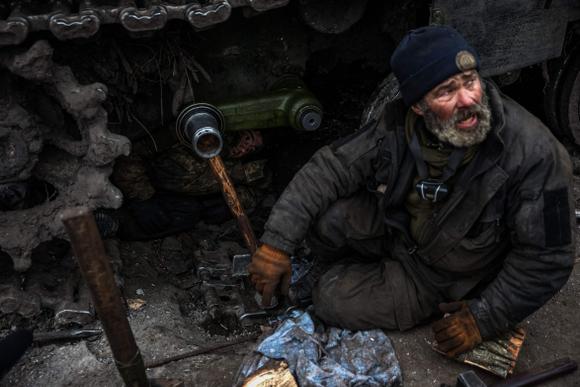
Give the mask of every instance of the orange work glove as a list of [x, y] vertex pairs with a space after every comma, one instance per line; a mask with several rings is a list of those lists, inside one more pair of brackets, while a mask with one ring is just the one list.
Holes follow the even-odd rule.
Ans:
[[478, 344], [482, 342], [480, 332], [474, 317], [465, 301], [460, 301], [449, 303], [443, 303], [438, 306], [442, 313], [451, 314], [435, 322], [432, 327], [437, 342], [440, 349], [445, 352], [447, 356], [454, 357], [473, 348]]
[[287, 296], [291, 277], [291, 262], [288, 254], [271, 246], [264, 244], [258, 248], [252, 257], [251, 264], [247, 267], [250, 274], [250, 278], [256, 289], [262, 296], [262, 307], [271, 307], [271, 299], [280, 284], [280, 293]]

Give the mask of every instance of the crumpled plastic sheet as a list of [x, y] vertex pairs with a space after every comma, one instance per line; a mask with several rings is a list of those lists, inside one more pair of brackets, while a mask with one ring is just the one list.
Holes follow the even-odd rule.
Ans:
[[238, 373], [237, 385], [241, 385], [244, 379], [271, 359], [286, 361], [299, 386], [326, 386], [330, 387], [349, 386], [402, 386], [401, 370], [390, 339], [379, 329], [364, 331], [353, 331], [331, 327], [327, 328], [320, 323], [316, 324], [307, 311], [293, 310], [272, 334], [259, 343], [253, 355], [245, 359]]
[[310, 260], [305, 257], [291, 256], [291, 260], [292, 272], [290, 284], [295, 284], [304, 277], [305, 277], [314, 265], [314, 261], [310, 259]]

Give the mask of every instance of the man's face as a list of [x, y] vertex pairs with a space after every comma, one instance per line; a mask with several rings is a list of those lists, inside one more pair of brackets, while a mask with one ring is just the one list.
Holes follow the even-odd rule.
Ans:
[[440, 141], [446, 142], [458, 147], [471, 146], [482, 142], [486, 137], [491, 127], [490, 122], [491, 114], [486, 96], [478, 73], [474, 70], [469, 70], [451, 77], [435, 87], [418, 103], [412, 106], [414, 112], [424, 117], [427, 129], [434, 133]]

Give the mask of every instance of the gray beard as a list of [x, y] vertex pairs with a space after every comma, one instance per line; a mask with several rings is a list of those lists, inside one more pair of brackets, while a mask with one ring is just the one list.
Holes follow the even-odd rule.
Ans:
[[[447, 120], [440, 120], [435, 113], [423, 103], [424, 118], [426, 128], [436, 136], [440, 141], [451, 144], [456, 147], [469, 147], [483, 142], [486, 138], [491, 129], [491, 110], [489, 106], [489, 100], [484, 90], [481, 103], [470, 107], [459, 110], [451, 117]], [[477, 114], [478, 124], [473, 128], [467, 131], [457, 129], [456, 124], [471, 115], [473, 113]]]

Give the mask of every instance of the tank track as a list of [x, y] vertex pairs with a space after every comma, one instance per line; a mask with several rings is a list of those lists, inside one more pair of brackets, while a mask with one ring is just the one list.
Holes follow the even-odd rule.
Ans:
[[49, 31], [60, 40], [67, 40], [79, 38], [89, 38], [95, 35], [104, 24], [120, 24], [128, 31], [136, 33], [160, 30], [171, 20], [182, 20], [190, 23], [195, 30], [202, 30], [223, 22], [229, 18], [233, 8], [245, 8], [252, 12], [262, 12], [287, 5], [290, 0], [245, 0], [167, 1], [151, 0], [133, 1], [129, 0], [103, 1], [86, 0], [72, 1], [55, 0], [46, 2], [21, 0], [11, 2], [0, 10], [4, 15], [0, 23], [0, 46], [18, 45], [25, 41], [29, 34], [36, 31]]
[[12, 211], [0, 211], [0, 238], [2, 250], [10, 255], [16, 271], [25, 271], [30, 267], [32, 250], [38, 245], [55, 237], [65, 238], [65, 231], [60, 219], [60, 212], [67, 207], [84, 204], [92, 209], [101, 207], [116, 208], [122, 204], [122, 193], [109, 182], [108, 178], [112, 171], [112, 162], [121, 155], [129, 155], [131, 144], [128, 138], [110, 132], [107, 127], [107, 114], [102, 105], [108, 95], [106, 85], [95, 83], [83, 85], [79, 83], [69, 67], [57, 65], [52, 59], [53, 50], [47, 41], [37, 41], [24, 52], [19, 48], [5, 49], [0, 54], [0, 66], [26, 82], [36, 85], [38, 92], [52, 96], [55, 102], [54, 110], [60, 108], [72, 117], [80, 136], [79, 140], [71, 138], [61, 128], [49, 127], [26, 107], [30, 105], [16, 87], [12, 87], [0, 107], [0, 147], [3, 151], [0, 163], [0, 184], [23, 181], [33, 176], [51, 184], [59, 192], [57, 197], [32, 208]]

